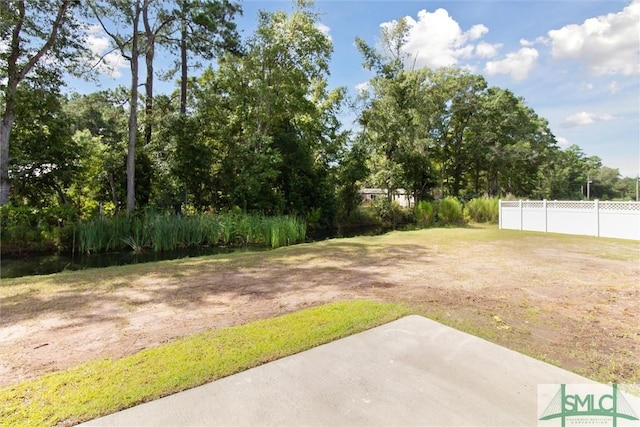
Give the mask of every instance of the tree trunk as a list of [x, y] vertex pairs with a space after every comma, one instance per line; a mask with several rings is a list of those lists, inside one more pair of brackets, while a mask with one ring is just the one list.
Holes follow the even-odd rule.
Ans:
[[9, 139], [14, 116], [13, 112], [10, 110], [9, 101], [7, 101], [7, 105], [0, 124], [0, 205], [4, 205], [8, 203], [10, 187], [9, 174], [8, 176], [9, 156]]
[[475, 195], [478, 195], [479, 193], [480, 172], [480, 161], [476, 159], [475, 163], [474, 180], [474, 191]]
[[440, 198], [444, 198], [445, 196], [445, 171], [446, 169], [445, 162], [442, 162], [440, 170]]
[[153, 109], [153, 90], [154, 70], [153, 63], [155, 51], [155, 35], [150, 25], [148, 17], [148, 10], [149, 2], [146, 0], [143, 8], [143, 21], [145, 29], [146, 39], [145, 59], [146, 65], [146, 78], [145, 89], [146, 93], [145, 106], [145, 113], [144, 140], [144, 144], [147, 145], [151, 142], [152, 133]]
[[117, 197], [116, 188], [113, 173], [108, 173], [107, 177], [112, 197], [112, 201], [114, 204], [114, 208], [116, 213], [120, 212], [119, 211], [119, 203]]
[[[15, 114], [15, 97], [18, 83], [16, 79], [11, 79], [11, 72], [5, 93], [5, 107], [0, 125], [0, 205], [8, 204], [11, 185], [9, 178], [9, 146], [10, 136]], [[10, 66], [10, 72], [12, 67]]]
[[[151, 142], [152, 135], [153, 109], [153, 54], [146, 53], [146, 64], [147, 74], [145, 86], [146, 91], [145, 108], [145, 121], [144, 140], [144, 144], [147, 145]], [[153, 50], [153, 47], [149, 49]]]
[[69, 206], [69, 201], [62, 188], [55, 182], [53, 183], [54, 189], [58, 195], [60, 205]]
[[454, 197], [458, 197], [460, 192], [461, 182], [456, 171], [453, 173], [457, 174], [452, 177], [452, 182], [450, 188], [450, 195]]
[[487, 171], [487, 197], [493, 197], [499, 194], [499, 172], [495, 169], [492, 168]]
[[183, 15], [181, 18], [181, 36], [180, 43], [181, 65], [180, 99], [180, 113], [182, 116], [186, 115], [187, 93], [188, 66], [187, 49], [187, 41], [186, 16], [184, 16], [185, 11], [184, 9], [185, 5], [183, 2]]
[[127, 214], [131, 214], [135, 208], [135, 157], [137, 130], [137, 114], [138, 92], [138, 31], [139, 19], [141, 11], [139, 0], [136, 0], [132, 32], [130, 65], [132, 74], [131, 81], [129, 128], [128, 148], [127, 159]]

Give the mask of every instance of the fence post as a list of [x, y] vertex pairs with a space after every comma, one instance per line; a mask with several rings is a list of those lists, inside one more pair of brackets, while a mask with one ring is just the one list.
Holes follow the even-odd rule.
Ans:
[[547, 225], [548, 221], [547, 210], [547, 200], [545, 199], [543, 199], [544, 220], [544, 232], [546, 233], [548, 228]]
[[597, 199], [595, 199], [595, 203], [594, 208], [595, 208], [596, 226], [596, 237], [600, 237], [600, 225], [599, 206], [599, 200]]
[[499, 229], [502, 229], [502, 201], [503, 200], [499, 199], [499, 213], [498, 211], [499, 217]]
[[521, 198], [519, 201], [519, 203], [520, 223], [519, 230], [522, 231], [523, 229], [523, 202]]

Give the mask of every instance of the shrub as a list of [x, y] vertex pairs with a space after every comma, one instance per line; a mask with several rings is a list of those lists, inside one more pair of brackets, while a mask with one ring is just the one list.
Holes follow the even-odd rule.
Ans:
[[434, 202], [424, 200], [417, 203], [415, 210], [416, 221], [418, 225], [426, 227], [431, 226], [435, 222], [436, 214], [436, 206]]
[[383, 222], [390, 222], [393, 218], [393, 213], [391, 201], [386, 197], [376, 197], [371, 203], [371, 207], [373, 210], [375, 215]]
[[469, 201], [465, 207], [466, 216], [471, 220], [480, 223], [488, 222], [493, 223], [498, 223], [498, 206], [499, 202], [497, 198], [489, 198], [485, 197], [483, 198], [475, 198]]
[[411, 210], [403, 209], [397, 201], [392, 201], [385, 197], [378, 197], [372, 202], [371, 207], [376, 215], [382, 223], [391, 224], [395, 226], [394, 224], [410, 222], [412, 219], [412, 214]]
[[310, 210], [307, 214], [306, 221], [308, 225], [308, 227], [312, 229], [321, 227], [320, 226], [320, 222], [322, 218], [322, 209], [320, 208], [315, 208]]
[[438, 202], [437, 213], [437, 218], [440, 225], [460, 225], [464, 223], [464, 218], [461, 204], [456, 198], [448, 197], [443, 199]]
[[382, 223], [374, 210], [371, 206], [359, 206], [356, 208], [347, 215], [340, 218], [339, 221], [340, 226], [345, 227], [379, 226]]
[[16, 253], [36, 251], [50, 251], [71, 247], [73, 243], [74, 222], [78, 215], [72, 206], [54, 206], [43, 208], [39, 208], [27, 206], [14, 206], [9, 204], [0, 207], [0, 221], [2, 225], [1, 240], [2, 253]]

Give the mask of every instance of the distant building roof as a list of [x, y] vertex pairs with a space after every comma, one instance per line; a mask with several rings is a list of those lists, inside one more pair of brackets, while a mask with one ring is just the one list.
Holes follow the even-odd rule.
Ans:
[[364, 188], [359, 190], [359, 192], [362, 194], [386, 194], [387, 192], [386, 190], [377, 188]]
[[[387, 194], [387, 190], [386, 189], [374, 188], [363, 188], [358, 191], [362, 194]], [[407, 193], [405, 189], [400, 188], [395, 190], [395, 194], [405, 194]]]

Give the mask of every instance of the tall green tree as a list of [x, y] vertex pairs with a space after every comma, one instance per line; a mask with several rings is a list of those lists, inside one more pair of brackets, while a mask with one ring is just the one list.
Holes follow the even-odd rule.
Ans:
[[640, 178], [636, 177], [623, 177], [615, 184], [615, 188], [617, 193], [617, 198], [622, 199], [620, 200], [638, 201], [639, 196], [638, 192], [640, 184]]
[[371, 151], [372, 170], [374, 174], [373, 183], [387, 189], [390, 198], [395, 190], [403, 185], [403, 169], [401, 165], [401, 148], [411, 143], [415, 136], [415, 121], [416, 93], [421, 75], [414, 79], [415, 73], [410, 74], [404, 71], [404, 63], [406, 56], [403, 50], [409, 28], [405, 20], [401, 19], [392, 25], [383, 28], [381, 34], [381, 50], [368, 45], [364, 40], [356, 37], [356, 45], [363, 57], [363, 66], [377, 74], [369, 83], [369, 88], [360, 95], [365, 104], [358, 120], [363, 129], [362, 137]]
[[153, 118], [154, 82], [155, 78], [154, 63], [157, 44], [166, 43], [167, 36], [171, 30], [171, 26], [175, 19], [166, 8], [164, 3], [145, 0], [142, 4], [141, 10], [142, 20], [144, 31], [144, 41], [142, 49], [144, 51], [146, 74], [145, 78], [144, 117], [144, 146], [151, 144], [153, 124]]
[[142, 21], [144, 29], [144, 37], [143, 48], [146, 67], [144, 141], [146, 146], [151, 142], [153, 118], [153, 88], [155, 75], [154, 68], [155, 53], [158, 48], [179, 52], [176, 69], [168, 71], [167, 76], [173, 76], [178, 68], [180, 72], [180, 114], [185, 116], [189, 65], [189, 60], [200, 57], [210, 61], [222, 52], [240, 53], [239, 37], [234, 20], [236, 14], [241, 14], [240, 5], [226, 0], [177, 0], [169, 3], [146, 0], [142, 4]]
[[83, 174], [77, 181], [74, 191], [85, 214], [102, 203], [112, 203], [115, 212], [125, 208], [126, 194], [126, 165], [127, 127], [128, 115], [124, 106], [128, 101], [128, 94], [125, 88], [120, 90], [96, 92], [88, 95], [71, 94], [66, 101], [64, 108], [74, 134], [74, 138], [83, 149]]
[[9, 164], [9, 175], [13, 180], [10, 199], [15, 203], [41, 207], [57, 204], [70, 206], [71, 202], [68, 191], [81, 170], [82, 147], [72, 137], [72, 129], [67, 115], [63, 111], [60, 94], [49, 87], [43, 87], [31, 82], [21, 84], [14, 97], [16, 102], [13, 136], [10, 148], [11, 160]]
[[367, 153], [361, 141], [356, 141], [345, 154], [340, 163], [338, 174], [338, 183], [337, 194], [339, 201], [342, 215], [347, 218], [362, 202], [362, 197], [359, 192], [365, 180], [369, 175], [370, 171], [367, 165]]
[[554, 137], [549, 130], [547, 122], [510, 92], [496, 88], [489, 88], [483, 77], [461, 70], [445, 68], [434, 70], [417, 70], [406, 67], [412, 65], [405, 49], [408, 28], [404, 19], [382, 28], [380, 47], [371, 47], [358, 38], [356, 43], [364, 59], [364, 66], [376, 73], [369, 83], [369, 88], [362, 97], [365, 105], [358, 119], [362, 127], [361, 136], [369, 148], [372, 180], [375, 185], [385, 188], [391, 193], [400, 186], [411, 191], [416, 200], [434, 195], [459, 197], [471, 193], [531, 195], [539, 188], [539, 170], [556, 149]]
[[330, 218], [336, 208], [334, 191], [337, 160], [342, 154], [346, 137], [336, 116], [344, 95], [344, 89], [328, 91], [326, 81], [332, 46], [330, 39], [317, 28], [317, 18], [309, 2], [298, 2], [296, 10], [290, 14], [283, 12], [260, 12], [258, 29], [248, 42], [243, 56], [225, 55], [219, 62], [218, 71], [207, 71], [196, 85], [196, 115], [202, 123], [211, 123], [204, 130], [203, 139], [215, 150], [219, 163], [211, 169], [214, 184], [220, 193], [220, 201], [249, 210], [268, 212], [283, 212], [304, 215], [314, 210], [322, 210], [324, 218]]
[[588, 158], [581, 148], [576, 145], [572, 145], [563, 150], [558, 150], [555, 154], [540, 172], [540, 180], [544, 189], [542, 196], [550, 199], [567, 200], [573, 200], [586, 198], [586, 182], [590, 174], [593, 174], [600, 166], [600, 161], [596, 158]]
[[549, 129], [547, 121], [536, 114], [531, 108], [527, 107], [523, 99], [515, 96], [511, 91], [491, 86], [480, 98], [475, 117], [470, 123], [466, 137], [471, 148], [469, 162], [471, 181], [469, 187], [472, 194], [484, 193], [490, 195], [511, 194], [523, 197], [541, 196], [541, 189], [539, 179], [541, 169], [546, 168], [557, 149], [555, 138]]
[[[179, 51], [179, 59], [175, 62], [180, 73], [180, 113], [185, 116], [187, 107], [187, 97], [189, 66], [190, 60], [200, 57], [206, 60], [211, 60], [222, 52], [240, 53], [241, 49], [240, 40], [234, 20], [237, 15], [242, 13], [241, 7], [238, 3], [227, 0], [177, 0], [171, 15], [175, 18], [177, 26], [175, 34], [168, 38], [169, 45]], [[175, 74], [172, 71], [169, 75]]]
[[486, 82], [482, 76], [475, 75], [459, 70], [443, 68], [434, 72], [429, 81], [426, 97], [433, 100], [434, 105], [427, 113], [427, 124], [434, 160], [442, 195], [459, 196], [466, 183], [467, 173], [470, 166], [473, 149], [473, 140], [470, 136], [470, 128], [482, 110], [481, 101], [487, 89]]
[[[136, 203], [135, 194], [135, 166], [138, 125], [138, 96], [140, 41], [140, 21], [143, 10], [149, 6], [150, 0], [135, 0], [131, 1], [111, 0], [91, 0], [87, 4], [92, 16], [96, 18], [105, 32], [109, 37], [121, 54], [130, 63], [131, 81], [129, 92], [129, 108], [128, 139], [126, 163], [127, 179], [127, 190], [126, 205], [127, 213], [130, 214], [134, 211]], [[126, 30], [122, 32], [111, 27], [111, 22], [122, 25]]]
[[[86, 53], [82, 44], [84, 38], [74, 14], [73, 10], [77, 3], [71, 0], [66, 0], [53, 3], [42, 0], [8, 0], [3, 2], [0, 11], [0, 35], [7, 43], [7, 49], [0, 49], [0, 69], [7, 82], [1, 85], [2, 93], [2, 117], [0, 123], [0, 205], [7, 204], [11, 185], [9, 174], [10, 148], [10, 138], [17, 107], [17, 92], [19, 86], [29, 74], [35, 72], [50, 79], [59, 77], [61, 69], [78, 70], [79, 58]], [[47, 64], [42, 60], [47, 56]]]
[[595, 199], [596, 198], [600, 200], [610, 200], [618, 198], [622, 198], [619, 183], [621, 177], [618, 169], [602, 166], [589, 177], [591, 181], [591, 189], [590, 196]]

